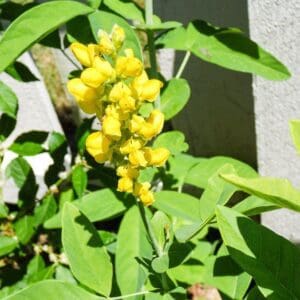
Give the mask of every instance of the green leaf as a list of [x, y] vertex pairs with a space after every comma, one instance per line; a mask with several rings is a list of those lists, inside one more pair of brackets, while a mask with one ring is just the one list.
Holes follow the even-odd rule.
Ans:
[[10, 65], [25, 51], [32, 45], [69, 20], [79, 15], [90, 14], [93, 10], [89, 7], [75, 1], [51, 1], [35, 6], [19, 16], [18, 18], [13, 21], [4, 33], [0, 42], [0, 53], [1, 57], [0, 66], [0, 71], [4, 70]]
[[35, 255], [30, 261], [27, 266], [27, 275], [28, 275], [34, 274], [41, 271], [45, 268], [45, 263], [41, 255]]
[[55, 275], [55, 279], [58, 280], [66, 282], [77, 285], [77, 281], [76, 280], [73, 276], [70, 270], [67, 268], [61, 265], [58, 265], [56, 269]]
[[[152, 259], [152, 248], [149, 242], [146, 231], [144, 226], [137, 206], [133, 206], [125, 215], [121, 223], [118, 235], [116, 253], [116, 276], [118, 285], [123, 296], [124, 295], [142, 291], [147, 277], [147, 271], [139, 260], [144, 259]], [[140, 299], [138, 296], [132, 299]]]
[[179, 131], [170, 131], [161, 134], [156, 138], [153, 144], [153, 148], [158, 148], [162, 147], [167, 148], [170, 152], [171, 154], [176, 155], [187, 151], [189, 147], [187, 143], [185, 141], [185, 137], [183, 133]]
[[114, 14], [102, 11], [98, 11], [93, 13], [88, 16], [92, 30], [94, 36], [97, 41], [98, 39], [97, 34], [100, 29], [110, 32], [115, 24], [120, 25], [124, 29], [126, 37], [124, 44], [120, 51], [122, 51], [127, 48], [132, 48], [134, 52], [135, 56], [142, 60], [143, 60], [143, 56], [142, 51], [139, 40], [135, 32], [130, 26], [123, 18], [119, 17]]
[[37, 81], [39, 80], [30, 70], [27, 66], [22, 63], [18, 61], [15, 61], [12, 65], [8, 66], [5, 70], [5, 72], [15, 79], [22, 82], [26, 82]]
[[[79, 208], [88, 218], [91, 222], [100, 221], [106, 220], [117, 216], [123, 213], [132, 202], [124, 194], [114, 192], [109, 189], [102, 189], [102, 190], [91, 193], [85, 196], [78, 200], [72, 202], [72, 204]], [[61, 227], [61, 213], [54, 216], [48, 220], [44, 223], [44, 227], [48, 229], [59, 228]]]
[[292, 120], [289, 122], [291, 137], [292, 135], [293, 142], [297, 150], [298, 154], [300, 154], [300, 120]]
[[153, 205], [156, 208], [173, 217], [181, 218], [193, 222], [201, 221], [200, 202], [198, 199], [190, 195], [173, 191], [163, 191], [155, 193], [155, 201]]
[[[14, 119], [16, 119], [16, 117], [18, 109], [18, 101], [17, 97], [10, 87], [9, 87], [1, 81], [0, 82], [0, 112], [1, 112]], [[0, 50], [1, 52], [1, 47]], [[2, 57], [1, 60], [2, 62]]]
[[[64, 204], [67, 202], [72, 202], [74, 199], [74, 193], [72, 189], [71, 188], [67, 190], [60, 193], [59, 198], [59, 210], [61, 210], [62, 209]], [[56, 218], [55, 216], [54, 218]]]
[[143, 24], [144, 20], [143, 13], [141, 9], [133, 2], [129, 0], [125, 1], [115, 0], [103, 0], [103, 2], [106, 6], [126, 19], [136, 20], [142, 22]]
[[8, 254], [14, 250], [18, 245], [18, 241], [17, 239], [12, 237], [2, 236], [0, 234], [0, 256], [2, 256]]
[[104, 299], [92, 294], [91, 294], [84, 289], [80, 288], [73, 284], [67, 282], [55, 280], [46, 280], [39, 282], [28, 287], [12, 295], [8, 296], [5, 300], [22, 300], [26, 299], [35, 300], [48, 299], [46, 300], [69, 299], [74, 299], [95, 300]]
[[250, 290], [250, 291], [247, 295], [246, 299], [244, 300], [265, 300], [266, 298], [262, 296], [262, 295], [257, 287], [255, 287]]
[[31, 132], [24, 133], [17, 137], [13, 143], [8, 149], [20, 155], [27, 156], [36, 155], [44, 151], [44, 149], [42, 145], [46, 140], [48, 136], [48, 132], [38, 131], [29, 131]]
[[156, 273], [164, 273], [168, 270], [169, 266], [169, 257], [166, 253], [161, 256], [154, 258], [151, 264], [151, 265], [153, 269]]
[[230, 299], [244, 299], [246, 292], [249, 287], [251, 280], [251, 276], [242, 270], [232, 259], [228, 254], [227, 250], [223, 245], [218, 252], [217, 256], [210, 256], [206, 259], [204, 263], [205, 267], [205, 271], [202, 280], [206, 285], [213, 286], [217, 289], [224, 294]]
[[271, 211], [277, 209], [281, 208], [280, 207], [258, 197], [254, 196], [250, 196], [245, 199], [234, 206], [233, 205], [233, 209], [248, 216], [252, 216], [262, 214], [260, 213]]
[[98, 9], [102, 2], [102, 0], [87, 0], [87, 4], [94, 9]]
[[0, 203], [0, 218], [6, 218], [8, 215], [9, 210], [7, 206], [3, 203]]
[[82, 197], [86, 189], [88, 181], [88, 178], [85, 170], [83, 166], [81, 165], [79, 165], [75, 167], [72, 172], [72, 184], [74, 189], [76, 193], [79, 198]]
[[0, 115], [0, 142], [2, 142], [11, 134], [14, 129], [16, 125], [16, 118], [13, 118], [5, 114], [1, 114], [3, 115]]
[[184, 79], [178, 79], [174, 78], [168, 81], [167, 85], [164, 89], [161, 96], [161, 109], [165, 116], [165, 119], [168, 120], [172, 118], [180, 112], [184, 107], [187, 103], [190, 97], [191, 91], [188, 82]]
[[35, 208], [34, 213], [34, 223], [35, 227], [36, 227], [42, 224], [54, 215], [57, 209], [57, 206], [56, 201], [53, 195], [48, 195], [42, 200], [41, 201], [40, 205]]
[[233, 28], [221, 28], [215, 27], [204, 21], [194, 21], [188, 25], [187, 29], [180, 27], [168, 33], [160, 38], [157, 42], [164, 45], [167, 48], [173, 48], [179, 50], [191, 51], [195, 55], [205, 61], [230, 69], [238, 71], [252, 73], [271, 80], [283, 80], [289, 78], [290, 74], [288, 70], [282, 63], [269, 53], [260, 47], [243, 34], [240, 30]]
[[300, 286], [297, 284], [297, 280], [300, 276], [300, 250], [292, 243], [241, 214], [231, 209], [219, 206], [217, 210], [217, 220], [221, 235], [231, 257], [248, 273], [254, 278], [262, 294], [269, 299], [300, 299]]
[[27, 244], [35, 233], [34, 223], [35, 223], [33, 216], [28, 216], [26, 215], [20, 219], [14, 224], [14, 228], [19, 241], [23, 244]]
[[212, 158], [200, 161], [199, 163], [190, 170], [185, 179], [185, 183], [191, 184], [204, 189], [207, 187], [209, 178], [215, 174], [223, 165], [227, 164], [231, 164], [240, 176], [249, 177], [257, 177], [258, 175], [254, 169], [248, 165], [238, 160], [229, 157], [217, 156]]
[[136, 26], [139, 28], [137, 29], [146, 30], [158, 31], [163, 30], [168, 30], [182, 26], [183, 25], [179, 22], [175, 21], [170, 21], [162, 22], [160, 18], [158, 16], [154, 15], [153, 16], [153, 24], [149, 25], [150, 24], [143, 24]]
[[112, 265], [110, 259], [94, 226], [89, 221], [84, 214], [81, 213], [80, 210], [70, 203], [65, 203], [63, 211], [62, 224], [62, 243], [70, 265], [73, 274], [81, 283], [103, 295], [107, 296], [110, 294], [112, 282]]
[[236, 186], [241, 190], [250, 194], [266, 200], [276, 205], [296, 211], [300, 211], [300, 191], [293, 187], [289, 180], [285, 179], [280, 179], [267, 177], [251, 178], [244, 178], [234, 174], [221, 174], [220, 176], [227, 181], [232, 184]]

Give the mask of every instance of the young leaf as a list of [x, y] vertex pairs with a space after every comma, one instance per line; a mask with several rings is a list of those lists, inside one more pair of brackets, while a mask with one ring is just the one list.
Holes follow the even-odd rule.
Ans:
[[4, 255], [8, 254], [14, 250], [18, 245], [18, 240], [16, 238], [4, 236], [0, 236], [0, 257]]
[[1, 81], [0, 82], [0, 112], [1, 112], [14, 119], [16, 119], [16, 117], [18, 109], [18, 101], [17, 97], [10, 87], [9, 87]]
[[8, 216], [8, 212], [9, 212], [8, 208], [4, 203], [0, 203], [0, 218], [6, 218]]
[[38, 131], [31, 131], [22, 134], [16, 138], [12, 145], [8, 149], [20, 155], [27, 156], [36, 155], [44, 151], [44, 149], [42, 145], [46, 140], [48, 136], [48, 132]]
[[[106, 220], [117, 216], [123, 213], [132, 203], [131, 199], [130, 199], [123, 194], [114, 192], [109, 189], [102, 189], [102, 190], [90, 193], [78, 200], [72, 202], [72, 204], [80, 209], [88, 218], [91, 222], [100, 221]], [[44, 227], [48, 229], [61, 228], [61, 212], [49, 219], [45, 222]]]
[[191, 184], [204, 189], [207, 187], [209, 178], [215, 174], [217, 170], [221, 168], [223, 165], [228, 164], [232, 165], [236, 171], [240, 176], [251, 177], [257, 177], [258, 175], [254, 169], [248, 165], [238, 160], [229, 157], [218, 156], [208, 159], [204, 159], [192, 168], [188, 173], [185, 179], [185, 183]]
[[143, 60], [143, 56], [142, 51], [138, 37], [134, 31], [126, 21], [122, 18], [110, 13], [102, 11], [96, 11], [88, 16], [92, 30], [94, 36], [97, 41], [98, 39], [97, 34], [99, 29], [106, 30], [104, 31], [110, 32], [115, 24], [119, 25], [119, 26], [123, 27], [124, 31], [125, 31], [126, 37], [123, 47], [122, 46], [121, 51], [127, 48], [132, 48], [134, 52], [135, 56], [142, 60]]
[[158, 148], [162, 147], [167, 148], [170, 152], [171, 154], [176, 155], [187, 151], [189, 147], [187, 143], [185, 141], [185, 137], [183, 133], [179, 131], [170, 131], [161, 134], [156, 138], [153, 144], [153, 148]]
[[73, 274], [81, 283], [103, 295], [107, 296], [110, 294], [112, 282], [112, 266], [109, 255], [108, 255], [96, 230], [86, 217], [80, 210], [70, 203], [66, 203], [64, 206], [62, 220], [62, 243], [70, 265]]
[[232, 184], [236, 186], [241, 190], [255, 196], [259, 197], [268, 201], [278, 206], [286, 208], [297, 211], [300, 211], [300, 191], [293, 187], [289, 180], [285, 179], [270, 178], [266, 177], [252, 178], [244, 178], [234, 174], [221, 174], [220, 176], [227, 181]]
[[241, 214], [229, 208], [219, 206], [217, 210], [217, 222], [224, 242], [233, 260], [237, 263], [248, 273], [254, 278], [261, 292], [266, 298], [275, 299], [299, 299], [300, 295], [300, 287], [297, 282], [300, 275], [300, 250], [290, 242], [265, 227], [258, 224]]
[[173, 78], [168, 82], [161, 95], [161, 109], [165, 116], [165, 119], [168, 120], [172, 118], [176, 115], [183, 109], [190, 97], [191, 91], [188, 82], [184, 79], [179, 79]]
[[26, 215], [20, 219], [14, 224], [14, 228], [19, 241], [23, 244], [27, 244], [30, 240], [34, 234], [35, 232], [34, 224], [34, 220], [33, 216], [28, 216]]
[[60, 1], [56, 2], [48, 2], [35, 6], [19, 16], [19, 17], [12, 22], [3, 35], [0, 42], [0, 53], [1, 57], [0, 66], [0, 71], [5, 70], [10, 65], [25, 51], [36, 42], [69, 20], [79, 15], [91, 13], [93, 9], [78, 2], [74, 1]]
[[273, 56], [248, 38], [239, 30], [234, 28], [221, 28], [215, 27], [204, 21], [194, 21], [188, 25], [187, 29], [180, 27], [167, 33], [156, 42], [162, 44], [167, 48], [173, 48], [179, 50], [191, 51], [195, 55], [205, 61], [230, 69], [238, 71], [252, 73], [271, 80], [283, 80], [289, 78], [290, 74], [287, 68]]
[[126, 19], [129, 19], [137, 21], [144, 22], [143, 12], [142, 11], [134, 2], [126, 0], [127, 1], [113, 0], [104, 0], [103, 3], [109, 8]]
[[86, 190], [88, 178], [87, 177], [86, 171], [85, 171], [83, 166], [81, 165], [79, 165], [75, 167], [72, 172], [72, 184], [75, 191], [78, 197], [81, 198]]
[[53, 195], [48, 195], [42, 200], [41, 201], [40, 205], [35, 208], [34, 213], [34, 226], [36, 227], [42, 224], [54, 215], [57, 209], [57, 205], [55, 199]]
[[5, 300], [22, 300], [26, 299], [35, 300], [45, 299], [49, 300], [66, 299], [75, 299], [94, 300], [98, 300], [106, 298], [101, 298], [86, 291], [86, 290], [75, 285], [67, 282], [55, 280], [45, 280], [29, 286], [20, 291], [19, 291], [12, 295], [8, 296]]
[[[120, 226], [118, 234], [116, 253], [116, 272], [117, 282], [123, 296], [124, 295], [142, 291], [148, 272], [139, 261], [143, 259], [152, 259], [152, 248], [149, 242], [146, 231], [144, 226], [137, 206], [133, 206], [125, 215]], [[140, 299], [139, 297], [133, 297], [133, 299]]]
[[297, 150], [298, 154], [300, 154], [300, 120], [291, 120], [289, 123], [291, 135], [295, 146]]

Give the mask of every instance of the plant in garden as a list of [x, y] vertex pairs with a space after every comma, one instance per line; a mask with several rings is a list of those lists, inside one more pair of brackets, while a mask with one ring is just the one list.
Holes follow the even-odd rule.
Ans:
[[[73, 1], [52, 1], [25, 6], [8, 20], [10, 24], [4, 31], [0, 44], [0, 69], [16, 79], [32, 78], [27, 67], [16, 61], [21, 54], [37, 42], [59, 49], [77, 68], [70, 74], [67, 86], [81, 109], [93, 117], [83, 120], [75, 135], [76, 144], [72, 152], [72, 166], [65, 168], [63, 159], [68, 151], [68, 142], [62, 134], [37, 131], [22, 134], [11, 143], [7, 140], [17, 121], [18, 100], [12, 89], [0, 82], [0, 136], [1, 142], [0, 163], [8, 150], [17, 155], [6, 167], [5, 176], [12, 179], [19, 190], [17, 205], [0, 202], [0, 274], [1, 280], [0, 299], [126, 299], [187, 299], [187, 287], [199, 288], [207, 299], [212, 295], [217, 299], [300, 299], [300, 290], [297, 283], [300, 273], [300, 253], [297, 247], [249, 218], [264, 212], [283, 207], [300, 212], [300, 192], [286, 180], [260, 177], [254, 169], [240, 161], [227, 157], [200, 158], [184, 153], [189, 149], [184, 136], [180, 131], [163, 131], [163, 125], [181, 111], [189, 99], [190, 93], [188, 82], [181, 77], [191, 55], [232, 70], [252, 73], [273, 80], [287, 79], [290, 75], [285, 66], [235, 28], [219, 28], [201, 20], [188, 23], [186, 27], [175, 21], [162, 22], [153, 12], [152, 1], [146, 0], [143, 9], [132, 1], [118, 0], [93, 0], [84, 4]], [[156, 49], [163, 47], [187, 52], [174, 78], [167, 82], [160, 73], [156, 60]], [[27, 158], [44, 152], [54, 159], [44, 178], [49, 190], [41, 197], [37, 196], [38, 184]], [[293, 121], [291, 125], [293, 139], [299, 149], [299, 121]], [[65, 24], [66, 30], [63, 44], [56, 29]], [[2, 4], [3, 19], [10, 15], [10, 5]], [[100, 129], [91, 130], [95, 117], [100, 124]], [[68, 46], [81, 66], [65, 51]], [[250, 55], [248, 48], [256, 49], [257, 56]], [[143, 51], [138, 36], [144, 40]]]

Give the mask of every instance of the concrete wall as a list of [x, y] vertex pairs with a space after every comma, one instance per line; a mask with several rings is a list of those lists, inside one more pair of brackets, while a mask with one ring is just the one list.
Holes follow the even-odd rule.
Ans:
[[[286, 82], [273, 82], [243, 74], [222, 69], [216, 66], [210, 65], [195, 58], [191, 60], [183, 76], [191, 82], [192, 92], [192, 97], [188, 105], [181, 115], [175, 119], [174, 126], [186, 133], [193, 154], [204, 156], [219, 155], [228, 155], [242, 160], [258, 167], [260, 174], [265, 175], [289, 178], [295, 185], [300, 186], [300, 157], [297, 156], [289, 134], [288, 121], [293, 118], [300, 118], [300, 4], [299, 0], [282, 1], [266, 0], [262, 1], [256, 0], [247, 1], [231, 0], [220, 1], [216, 0], [198, 0], [180, 1], [168, 0], [160, 1], [156, 0], [155, 10], [165, 19], [176, 19], [185, 23], [192, 19], [203, 19], [220, 26], [235, 26], [250, 34], [253, 39], [270, 51], [288, 66], [294, 77]], [[300, 215], [286, 210], [281, 210], [262, 215], [262, 222], [274, 230], [298, 243], [300, 239]], [[177, 55], [175, 62], [176, 66], [181, 60]]]

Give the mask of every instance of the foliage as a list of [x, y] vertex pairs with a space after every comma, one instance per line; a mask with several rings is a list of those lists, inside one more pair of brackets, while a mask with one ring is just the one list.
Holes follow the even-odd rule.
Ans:
[[[0, 41], [0, 69], [17, 80], [26, 82], [37, 80], [26, 66], [17, 61], [20, 55], [38, 42], [64, 52], [70, 46], [82, 66], [70, 73], [71, 82], [79, 82], [87, 70], [99, 75], [101, 80], [95, 85], [96, 76], [87, 76], [84, 85], [71, 89], [82, 109], [96, 116], [83, 120], [78, 127], [72, 144], [63, 134], [56, 132], [29, 131], [12, 140], [8, 138], [14, 129], [18, 115], [18, 100], [12, 88], [0, 81], [0, 164], [8, 151], [13, 152], [15, 157], [6, 167], [5, 176], [15, 184], [19, 194], [14, 204], [4, 202], [0, 188], [0, 299], [6, 299], [187, 299], [187, 288], [198, 284], [225, 299], [299, 299], [300, 253], [297, 247], [249, 218], [258, 214], [283, 207], [300, 212], [300, 191], [293, 187], [287, 180], [261, 177], [251, 166], [230, 157], [199, 158], [186, 153], [189, 147], [182, 132], [173, 130], [165, 131], [153, 139], [161, 131], [164, 120], [171, 120], [187, 105], [191, 92], [188, 82], [181, 76], [191, 54], [202, 60], [233, 70], [255, 74], [271, 80], [285, 80], [291, 75], [282, 63], [236, 28], [220, 28], [201, 20], [190, 22], [185, 26], [176, 21], [163, 21], [153, 14], [151, 0], [146, 0], [144, 8], [129, 0], [88, 0], [84, 3], [65, 0], [27, 3], [2, 1], [0, 18], [6, 26]], [[117, 138], [104, 128], [105, 137], [109, 136], [108, 149], [99, 152], [99, 136], [91, 142], [93, 120], [97, 117], [103, 124], [108, 105], [114, 105], [109, 93], [117, 83], [114, 71], [120, 83], [132, 86], [135, 79], [149, 85], [129, 93], [126, 104], [133, 99], [139, 103], [130, 113], [138, 115], [145, 129], [151, 129], [147, 137], [139, 132], [129, 132], [126, 122], [131, 120], [132, 115], [119, 118]], [[135, 164], [129, 159], [135, 175], [126, 177], [129, 187], [120, 184], [120, 174], [128, 153], [120, 152], [124, 136], [142, 139], [147, 152], [162, 149], [167, 155], [159, 154], [159, 163], [140, 163]], [[167, 80], [157, 71], [156, 50], [162, 47], [185, 51], [186, 55], [174, 78]], [[43, 178], [48, 190], [41, 196], [38, 192], [39, 186], [28, 157], [42, 154], [49, 154], [53, 161]], [[101, 60], [110, 71], [105, 80], [105, 91], [100, 93], [103, 79], [94, 69], [93, 60], [101, 52]], [[300, 139], [299, 120], [291, 122], [292, 138], [299, 152]], [[148, 121], [154, 109], [160, 115], [158, 125]], [[126, 61], [118, 72], [116, 65], [119, 57]], [[66, 167], [65, 157], [71, 155], [72, 166]], [[58, 31], [62, 25], [66, 30], [62, 39]], [[86, 99], [86, 87], [94, 97]], [[141, 79], [141, 72], [148, 63], [148, 68]], [[102, 102], [98, 99], [100, 94], [105, 96]], [[126, 67], [129, 74], [121, 74]], [[107, 36], [110, 31], [117, 36]], [[162, 82], [164, 87], [158, 96]], [[138, 74], [131, 75], [133, 68]], [[126, 48], [132, 48], [130, 55]]]

